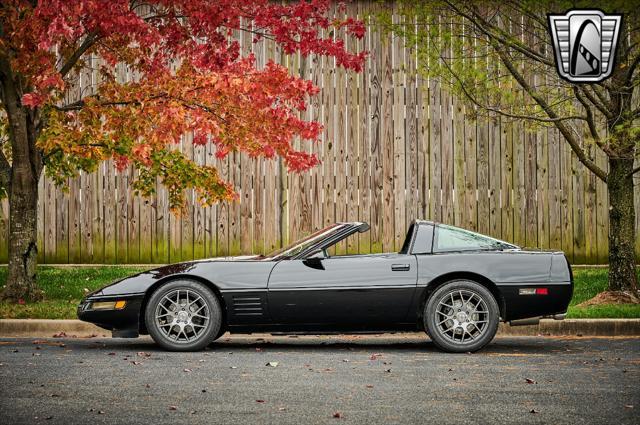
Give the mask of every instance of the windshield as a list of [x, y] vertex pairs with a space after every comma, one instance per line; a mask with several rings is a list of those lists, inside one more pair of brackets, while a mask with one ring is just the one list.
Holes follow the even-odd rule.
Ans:
[[334, 224], [323, 229], [319, 230], [304, 238], [295, 242], [288, 246], [275, 251], [266, 255], [264, 258], [273, 259], [288, 259], [298, 254], [322, 240], [338, 232], [344, 225]]

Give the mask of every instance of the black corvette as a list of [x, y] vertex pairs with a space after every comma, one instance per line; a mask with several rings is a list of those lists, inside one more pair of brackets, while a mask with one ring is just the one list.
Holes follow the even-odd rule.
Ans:
[[219, 258], [168, 265], [123, 279], [88, 295], [77, 308], [79, 318], [113, 331], [113, 337], [134, 337], [149, 333], [157, 343], [168, 350], [187, 351], [202, 349], [227, 331], [234, 333], [268, 332], [275, 333], [368, 333], [424, 330], [439, 348], [453, 352], [466, 352], [480, 349], [492, 340], [501, 320], [516, 324], [534, 323], [542, 317], [563, 318], [572, 295], [573, 283], [571, 268], [563, 253], [526, 250], [502, 241], [454, 227], [426, 221], [416, 221], [411, 225], [401, 251], [396, 253], [330, 256], [331, 247], [348, 237], [370, 229], [366, 223], [354, 222], [334, 224], [270, 255]]

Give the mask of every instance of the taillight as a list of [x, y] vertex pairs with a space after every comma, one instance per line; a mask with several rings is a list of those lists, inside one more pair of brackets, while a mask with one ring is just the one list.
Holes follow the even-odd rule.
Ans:
[[519, 295], [548, 295], [548, 288], [544, 287], [542, 288], [520, 288], [519, 291]]

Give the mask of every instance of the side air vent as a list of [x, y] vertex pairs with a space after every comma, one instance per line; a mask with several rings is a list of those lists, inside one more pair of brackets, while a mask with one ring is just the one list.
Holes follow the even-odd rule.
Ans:
[[233, 296], [233, 314], [236, 316], [263, 316], [263, 303], [261, 297], [237, 296]]

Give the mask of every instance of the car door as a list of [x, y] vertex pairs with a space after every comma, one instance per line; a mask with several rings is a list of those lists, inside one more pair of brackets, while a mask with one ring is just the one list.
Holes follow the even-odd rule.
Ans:
[[417, 277], [417, 263], [414, 255], [391, 253], [393, 254], [352, 255], [323, 258], [312, 258], [280, 261], [271, 272], [268, 284], [268, 301], [270, 313], [274, 322], [291, 324], [354, 325], [365, 327], [376, 327], [402, 322], [405, 318], [415, 292]]

